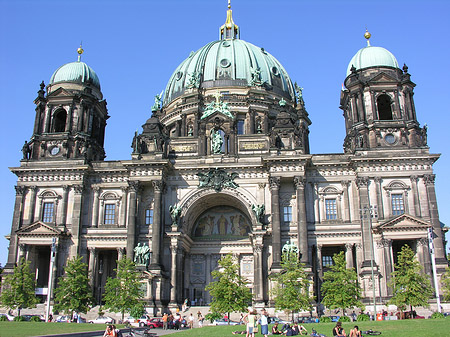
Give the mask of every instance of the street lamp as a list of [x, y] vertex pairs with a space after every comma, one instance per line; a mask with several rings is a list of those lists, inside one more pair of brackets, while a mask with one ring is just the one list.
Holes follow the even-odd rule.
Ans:
[[376, 288], [374, 272], [374, 248], [373, 239], [372, 222], [372, 218], [377, 218], [378, 216], [377, 206], [376, 205], [374, 206], [366, 205], [360, 210], [361, 216], [361, 221], [363, 218], [368, 219], [371, 245], [371, 259], [370, 263], [371, 267], [371, 274], [373, 293], [374, 316], [374, 320], [376, 320], [377, 311], [376, 306]]

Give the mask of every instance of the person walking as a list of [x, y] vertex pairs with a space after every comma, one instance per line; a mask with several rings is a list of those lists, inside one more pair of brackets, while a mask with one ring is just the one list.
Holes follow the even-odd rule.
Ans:
[[167, 330], [168, 326], [168, 317], [167, 313], [164, 313], [163, 318], [162, 316], [163, 326], [163, 330]]
[[188, 316], [188, 325], [190, 329], [192, 329], [194, 324], [194, 317], [191, 311], [189, 318]]
[[261, 334], [265, 337], [267, 337], [269, 332], [268, 329], [268, 315], [266, 310], [264, 308], [261, 312], [260, 322], [261, 328]]

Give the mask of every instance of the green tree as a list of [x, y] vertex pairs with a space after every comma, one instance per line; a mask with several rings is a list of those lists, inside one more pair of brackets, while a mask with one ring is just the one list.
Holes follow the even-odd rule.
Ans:
[[442, 276], [441, 281], [444, 300], [445, 301], [450, 301], [450, 267], [447, 267], [445, 272]]
[[411, 248], [405, 244], [402, 248], [398, 255], [398, 260], [395, 266], [395, 270], [392, 274], [392, 279], [389, 285], [393, 290], [393, 295], [388, 304], [395, 304], [400, 311], [404, 311], [408, 304], [411, 308], [414, 306], [423, 306], [428, 307], [428, 300], [433, 294], [430, 282], [427, 276], [423, 272], [422, 268], [418, 261], [416, 260], [415, 255]]
[[28, 308], [34, 306], [39, 302], [35, 294], [35, 278], [34, 274], [30, 269], [30, 262], [22, 258], [19, 263], [14, 269], [14, 273], [4, 276], [3, 289], [0, 298], [1, 303], [5, 306], [18, 310], [19, 317], [21, 308]]
[[238, 311], [245, 311], [252, 300], [252, 295], [250, 290], [246, 285], [245, 279], [239, 275], [239, 265], [233, 261], [232, 256], [228, 254], [218, 261], [219, 270], [215, 270], [210, 274], [217, 280], [212, 282], [206, 287], [213, 299], [210, 305], [210, 308], [213, 313], [227, 313], [229, 318], [231, 312]]
[[141, 288], [140, 277], [139, 273], [136, 269], [134, 262], [131, 259], [125, 258], [124, 259], [117, 261], [116, 277], [114, 278], [108, 277], [105, 287], [105, 292], [103, 298], [105, 302], [105, 308], [109, 309], [114, 312], [121, 312], [123, 321], [125, 312], [130, 312], [135, 305], [138, 304], [139, 300], [143, 296], [143, 292]]
[[74, 311], [79, 312], [86, 313], [93, 303], [92, 290], [89, 284], [88, 273], [88, 267], [86, 263], [82, 262], [82, 257], [77, 256], [67, 262], [67, 266], [65, 268], [65, 274], [59, 278], [58, 286], [55, 290], [55, 309], [59, 311], [63, 311], [67, 314], [72, 315]]
[[325, 306], [331, 309], [339, 308], [343, 310], [344, 314], [346, 309], [354, 307], [364, 307], [360, 300], [361, 298], [361, 288], [358, 282], [357, 274], [353, 267], [347, 270], [344, 252], [342, 252], [333, 255], [333, 264], [330, 268], [330, 270], [325, 272], [323, 276], [323, 281], [321, 289], [323, 295], [322, 302]]
[[304, 266], [298, 259], [298, 255], [292, 252], [284, 254], [283, 253], [281, 265], [283, 269], [280, 273], [272, 274], [271, 279], [275, 281], [275, 283], [271, 293], [274, 297], [275, 307], [278, 310], [283, 310], [293, 314], [302, 310], [311, 311], [313, 298], [310, 294], [309, 290], [311, 282], [306, 271], [304, 270]]

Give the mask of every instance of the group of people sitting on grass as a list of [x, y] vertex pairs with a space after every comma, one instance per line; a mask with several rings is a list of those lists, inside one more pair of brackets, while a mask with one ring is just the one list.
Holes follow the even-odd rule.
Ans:
[[347, 335], [343, 327], [341, 322], [337, 322], [335, 327], [334, 327], [332, 332], [333, 334], [333, 336], [342, 337], [361, 337], [361, 331], [360, 331], [358, 326], [354, 326], [354, 328], [350, 330], [349, 334]]

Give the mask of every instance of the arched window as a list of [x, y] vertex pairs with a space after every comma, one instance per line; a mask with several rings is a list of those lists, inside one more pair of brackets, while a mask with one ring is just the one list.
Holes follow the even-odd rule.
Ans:
[[64, 132], [66, 127], [67, 112], [65, 110], [61, 109], [62, 110], [58, 110], [54, 115], [53, 124], [53, 131], [56, 132]]
[[378, 116], [380, 120], [392, 120], [393, 118], [391, 106], [391, 99], [387, 94], [383, 94], [379, 96], [378, 95], [377, 100]]

